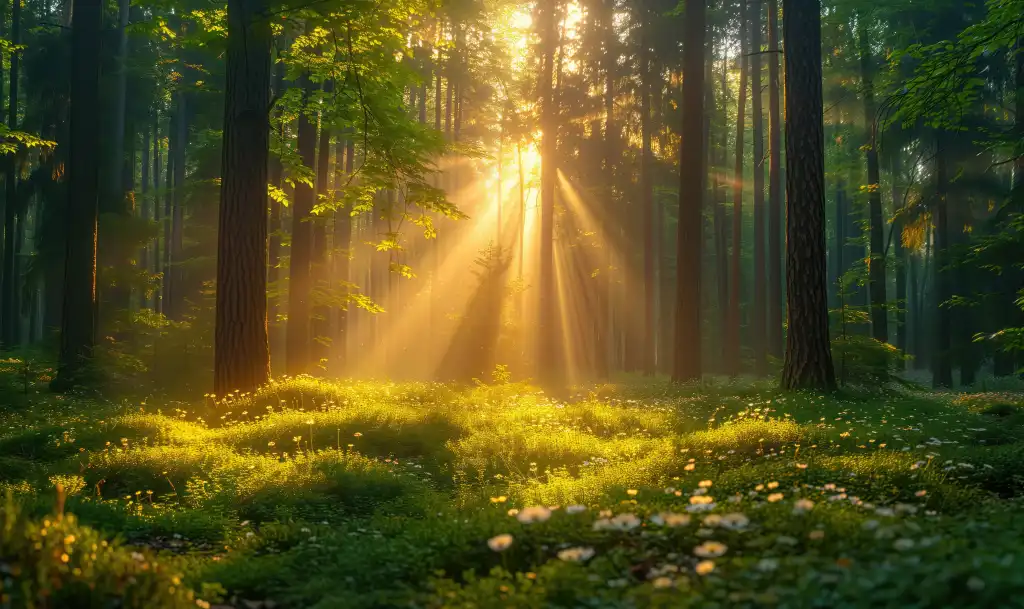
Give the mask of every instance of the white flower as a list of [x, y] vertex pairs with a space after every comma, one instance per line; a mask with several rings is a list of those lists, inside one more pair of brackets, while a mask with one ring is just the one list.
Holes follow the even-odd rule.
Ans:
[[651, 517], [651, 522], [659, 526], [665, 526], [671, 528], [688, 525], [690, 521], [690, 516], [685, 514], [681, 514], [670, 512], [662, 512]]
[[743, 513], [729, 513], [721, 517], [721, 526], [730, 530], [744, 530], [749, 524], [749, 520]]
[[781, 535], [776, 538], [776, 543], [784, 545], [795, 546], [798, 542], [798, 540], [789, 536]]
[[707, 541], [702, 544], [694, 548], [693, 553], [697, 556], [704, 558], [712, 558], [721, 556], [726, 553], [728, 547], [724, 544], [714, 541]]
[[496, 552], [502, 552], [512, 545], [514, 537], [509, 534], [502, 534], [491, 538], [487, 542], [490, 549]]
[[893, 542], [894, 549], [902, 551], [909, 550], [913, 548], [915, 544], [914, 539], [904, 538], [900, 538]]
[[611, 530], [628, 531], [640, 526], [641, 522], [639, 518], [633, 514], [629, 513], [624, 513], [611, 518], [602, 518], [594, 522], [593, 527], [594, 530]]
[[516, 516], [517, 520], [521, 523], [525, 524], [529, 524], [537, 522], [545, 522], [551, 517], [551, 510], [546, 507], [540, 506], [533, 506], [522, 509]]
[[774, 558], [762, 558], [757, 564], [756, 568], [760, 571], [765, 572], [769, 572], [773, 571], [777, 569], [779, 565], [779, 560]]
[[586, 506], [582, 505], [571, 505], [567, 506], [565, 510], [567, 514], [577, 514], [582, 512], [586, 510]]
[[702, 503], [690, 505], [686, 507], [686, 511], [692, 513], [715, 510], [716, 505], [713, 501], [709, 503]]
[[803, 514], [812, 509], [815, 505], [813, 501], [806, 499], [800, 499], [794, 503], [793, 510], [793, 514]]
[[722, 520], [722, 516], [717, 514], [710, 514], [704, 518], [703, 523], [706, 526], [711, 527], [715, 527], [720, 525]]
[[585, 547], [574, 547], [559, 551], [557, 555], [560, 560], [568, 562], [582, 562], [588, 560], [595, 555], [593, 548]]

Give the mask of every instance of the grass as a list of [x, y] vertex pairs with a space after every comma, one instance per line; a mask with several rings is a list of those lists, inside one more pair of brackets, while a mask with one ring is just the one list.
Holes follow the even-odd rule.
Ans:
[[8, 497], [0, 519], [0, 605], [54, 607], [81, 597], [84, 606], [173, 607], [216, 605], [298, 607], [873, 607], [1024, 606], [1024, 519], [1020, 518], [1024, 488], [1024, 397], [1019, 393], [938, 394], [898, 391], [837, 395], [781, 394], [761, 382], [724, 383], [701, 390], [650, 381], [581, 389], [567, 401], [551, 399], [533, 387], [512, 384], [462, 389], [436, 384], [333, 383], [307, 378], [279, 381], [253, 395], [204, 396], [192, 403], [116, 402], [50, 395], [22, 375], [8, 383], [21, 393], [0, 416], [0, 493]]

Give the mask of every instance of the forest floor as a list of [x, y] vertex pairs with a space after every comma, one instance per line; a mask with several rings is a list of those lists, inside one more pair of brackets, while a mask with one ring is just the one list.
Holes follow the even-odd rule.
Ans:
[[735, 382], [699, 391], [655, 382], [600, 386], [565, 401], [553, 401], [531, 387], [514, 384], [458, 389], [436, 384], [332, 383], [305, 378], [280, 382], [254, 395], [191, 403], [119, 402], [49, 395], [41, 378], [22, 378], [10, 363], [0, 392], [0, 495], [9, 495], [0, 514], [0, 604], [37, 607], [98, 606], [111, 594], [131, 607], [697, 607], [1024, 607], [1024, 393], [846, 392], [836, 397], [778, 393], [765, 384]]

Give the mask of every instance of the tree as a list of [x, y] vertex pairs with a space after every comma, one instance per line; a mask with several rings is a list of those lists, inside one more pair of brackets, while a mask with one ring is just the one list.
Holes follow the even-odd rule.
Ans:
[[229, 0], [228, 8], [227, 78], [224, 101], [224, 124], [221, 197], [218, 236], [214, 385], [216, 393], [223, 395], [235, 390], [253, 391], [270, 379], [270, 358], [267, 325], [267, 291], [268, 219], [266, 205], [270, 130], [269, 126], [271, 37], [270, 26], [264, 15], [265, 0]]
[[556, 1], [538, 5], [542, 55], [542, 65], [538, 89], [541, 101], [541, 194], [539, 297], [537, 356], [538, 377], [545, 385], [556, 382], [560, 373], [559, 360], [560, 343], [558, 339], [557, 298], [554, 280], [554, 213], [557, 164], [558, 108], [554, 80], [555, 57], [558, 40], [556, 12], [558, 7]]
[[769, 198], [767, 227], [768, 231], [767, 281], [768, 285], [767, 316], [767, 353], [777, 359], [781, 359], [783, 354], [782, 285], [782, 236], [783, 192], [781, 169], [781, 130], [779, 60], [781, 49], [778, 36], [778, 0], [768, 0], [768, 10], [769, 121]]
[[[3, 225], [4, 235], [2, 286], [0, 317], [1, 322], [0, 343], [10, 348], [18, 345], [19, 317], [17, 302], [19, 277], [16, 242], [19, 229], [17, 217], [19, 213], [18, 188], [18, 174], [19, 160], [17, 154], [8, 154], [6, 160], [5, 199]], [[7, 127], [12, 130], [18, 129], [18, 95], [20, 51], [16, 50], [11, 53], [9, 101]], [[21, 5], [20, 0], [12, 0], [12, 12], [11, 29], [12, 43], [16, 45], [20, 43], [21, 29], [20, 25]]]
[[734, 376], [740, 372], [740, 329], [741, 323], [740, 300], [742, 285], [742, 268], [741, 264], [742, 246], [742, 221], [744, 138], [745, 130], [745, 108], [747, 85], [747, 73], [746, 64], [748, 60], [747, 39], [746, 1], [740, 1], [739, 36], [741, 48], [738, 60], [740, 75], [737, 107], [736, 140], [733, 192], [732, 233], [732, 252], [730, 268], [730, 282], [727, 331], [725, 346], [727, 369]]
[[767, 262], [765, 256], [766, 245], [764, 184], [765, 180], [764, 153], [764, 131], [761, 47], [762, 40], [763, 6], [761, 0], [753, 0], [750, 24], [751, 30], [751, 43], [750, 80], [752, 103], [753, 166], [754, 247], [753, 249], [754, 279], [753, 320], [751, 325], [755, 372], [759, 375], [766, 374], [767, 314], [767, 296], [766, 273]]
[[58, 372], [53, 384], [55, 389], [66, 389], [81, 383], [91, 362], [95, 340], [96, 286], [96, 246], [99, 186], [99, 130], [95, 117], [99, 107], [100, 30], [102, 17], [102, 3], [98, 0], [74, 0], [74, 19], [72, 34], [72, 69], [68, 174], [67, 248], [65, 262], [64, 297]]
[[830, 348], [826, 281], [824, 159], [820, 1], [816, 0], [783, 0], [783, 36], [785, 48], [786, 139], [787, 237], [786, 260], [788, 328], [782, 386], [787, 389], [814, 389], [835, 390], [836, 384]]
[[868, 135], [868, 139], [865, 149], [868, 179], [867, 188], [869, 203], [870, 249], [869, 275], [872, 335], [874, 339], [883, 343], [888, 343], [888, 319], [886, 291], [886, 265], [884, 247], [884, 234], [877, 134], [876, 108], [874, 98], [873, 60], [870, 44], [866, 11], [858, 12], [860, 62], [863, 91], [865, 125]]
[[680, 177], [677, 252], [677, 275], [675, 341], [675, 353], [672, 378], [676, 382], [699, 380], [702, 374], [700, 305], [701, 301], [701, 263], [703, 183], [702, 178], [704, 103], [704, 49], [706, 0], [686, 0], [685, 7], [683, 107], [682, 143], [680, 150]]
[[[297, 375], [309, 372], [310, 322], [311, 263], [313, 250], [312, 212], [315, 193], [312, 183], [307, 181], [296, 184], [293, 207], [287, 336], [286, 341], [286, 370], [289, 375]], [[303, 165], [308, 168], [314, 167], [317, 135], [316, 124], [310, 119], [308, 106], [314, 86], [307, 71], [301, 78], [304, 104], [298, 120], [298, 150]]]

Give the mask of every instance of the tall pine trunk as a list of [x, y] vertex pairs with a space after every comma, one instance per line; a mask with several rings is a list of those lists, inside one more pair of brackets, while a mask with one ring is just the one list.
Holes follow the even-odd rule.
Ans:
[[[275, 198], [269, 196], [269, 219], [268, 234], [269, 238], [267, 271], [268, 293], [269, 340], [272, 354], [280, 344], [280, 332], [277, 320], [281, 310], [281, 258], [283, 225], [282, 220], [282, 204]], [[276, 39], [277, 60], [274, 66], [273, 84], [275, 97], [281, 97], [286, 90], [285, 81], [286, 65], [281, 59], [282, 53], [287, 46], [287, 37], [283, 34]], [[280, 155], [274, 155], [269, 159], [268, 178], [269, 184], [277, 188], [283, 188], [283, 165]], [[277, 124], [277, 135], [282, 145], [284, 140], [284, 126], [282, 116], [283, 108], [277, 107], [273, 109], [274, 119]]]
[[[311, 262], [311, 276], [314, 293], [325, 290], [328, 280], [327, 216], [321, 213], [313, 216], [313, 248]], [[329, 196], [328, 188], [329, 182], [331, 146], [330, 142], [332, 135], [326, 113], [321, 113], [319, 144], [316, 169], [316, 203]], [[329, 357], [329, 351], [326, 346], [330, 338], [329, 308], [320, 303], [314, 303], [312, 315], [311, 346], [312, 364], [317, 365], [322, 360]], [[329, 97], [334, 91], [334, 82], [328, 79], [323, 86], [324, 97]]]
[[540, 9], [541, 48], [543, 61], [538, 88], [541, 102], [541, 194], [539, 292], [537, 335], [537, 376], [542, 385], [550, 386], [558, 381], [561, 371], [556, 296], [554, 278], [554, 212], [557, 163], [558, 112], [556, 94], [553, 86], [555, 57], [558, 41], [556, 11], [556, 2], [550, 2]]
[[[18, 175], [17, 154], [10, 154], [5, 157], [6, 176], [5, 180], [4, 233], [2, 292], [2, 308], [0, 308], [0, 343], [9, 348], [17, 346], [20, 320], [17, 299], [20, 275], [17, 264], [16, 247], [17, 218], [20, 204], [17, 191]], [[17, 131], [20, 51], [13, 51], [10, 56], [10, 82], [7, 127]], [[20, 0], [12, 0], [11, 23], [11, 38], [13, 44], [19, 44], [21, 31], [20, 23], [21, 9]]]
[[82, 382], [92, 358], [95, 341], [96, 283], [96, 243], [98, 211], [99, 166], [99, 130], [95, 118], [99, 108], [99, 75], [102, 4], [99, 0], [75, 0], [72, 34], [72, 51], [70, 133], [67, 174], [68, 178], [67, 245], [65, 264], [64, 297], [59, 364], [57, 375], [53, 383], [55, 389], [65, 389]]
[[641, 34], [640, 65], [641, 94], [641, 173], [640, 180], [641, 192], [640, 196], [643, 252], [643, 333], [639, 347], [641, 351], [639, 363], [644, 375], [653, 375], [655, 371], [655, 337], [656, 281], [655, 274], [656, 256], [654, 223], [653, 171], [651, 103], [652, 77], [649, 32], [652, 26], [647, 3], [643, 0], [640, 4]]
[[171, 276], [171, 288], [169, 293], [168, 310], [172, 319], [182, 319], [185, 313], [185, 300], [183, 258], [183, 233], [186, 165], [185, 160], [188, 141], [188, 121], [186, 97], [183, 90], [176, 91], [177, 104], [175, 130], [174, 166], [173, 177], [173, 208], [171, 218], [170, 250], [171, 264], [168, 270]]
[[767, 308], [767, 353], [780, 361], [783, 356], [783, 307], [782, 247], [783, 193], [781, 163], [781, 124], [779, 62], [781, 49], [778, 36], [778, 0], [768, 0], [768, 50], [769, 86], [769, 202], [767, 211], [768, 247], [767, 266], [768, 297]]
[[788, 328], [782, 386], [787, 389], [812, 389], [835, 390], [836, 384], [830, 348], [826, 283], [824, 142], [823, 119], [820, 0], [784, 0], [783, 11], [784, 20], [786, 120], [787, 256], [786, 260]]
[[[352, 228], [352, 220], [351, 209], [340, 208], [335, 212], [334, 227], [334, 276], [336, 281], [341, 282], [341, 289], [347, 293], [351, 266]], [[349, 331], [349, 318], [348, 305], [347, 301], [337, 313], [337, 323], [333, 340], [335, 363], [333, 367], [336, 376], [345, 372], [348, 362], [347, 346]], [[354, 167], [354, 144], [351, 132], [347, 140], [337, 142], [336, 184], [344, 184], [342, 177], [342, 166], [346, 175], [351, 177]], [[344, 155], [344, 166], [340, 163]], [[341, 186], [335, 188], [340, 190]]]
[[677, 272], [675, 342], [672, 379], [677, 382], [700, 380], [702, 376], [700, 311], [701, 307], [701, 267], [703, 185], [702, 174], [704, 106], [704, 52], [706, 0], [685, 0], [686, 20], [684, 32], [684, 69], [682, 142], [680, 152], [680, 178], [677, 250]]
[[223, 395], [235, 390], [252, 391], [269, 381], [270, 356], [267, 326], [267, 223], [266, 198], [270, 135], [269, 131], [271, 36], [269, 21], [264, 18], [265, 0], [229, 0], [222, 162], [222, 179], [218, 238], [214, 385], [216, 394]]
[[755, 371], [759, 375], [766, 375], [766, 324], [767, 320], [766, 299], [767, 295], [765, 248], [765, 206], [764, 189], [765, 185], [762, 68], [761, 54], [763, 13], [761, 0], [752, 0], [751, 37], [751, 76], [753, 155], [754, 170], [753, 177], [754, 239], [753, 263], [754, 267], [754, 295], [752, 311], [752, 341]]
[[741, 372], [740, 341], [741, 318], [740, 301], [742, 286], [742, 220], [744, 143], [745, 127], [745, 108], [747, 88], [747, 73], [746, 64], [748, 60], [746, 1], [740, 1], [740, 27], [739, 38], [741, 42], [741, 48], [738, 60], [740, 75], [737, 108], [736, 142], [733, 189], [732, 236], [732, 251], [731, 255], [729, 305], [725, 354], [725, 358], [728, 372], [734, 376]]
[[[298, 183], [295, 188], [293, 206], [290, 269], [288, 320], [286, 344], [286, 370], [289, 375], [299, 375], [309, 371], [310, 343], [310, 308], [312, 241], [312, 222], [311, 213], [314, 203], [315, 189], [308, 184]], [[317, 133], [315, 124], [310, 120], [308, 106], [313, 89], [309, 74], [302, 75], [303, 108], [298, 121], [298, 152], [305, 167], [314, 168], [315, 162]]]

